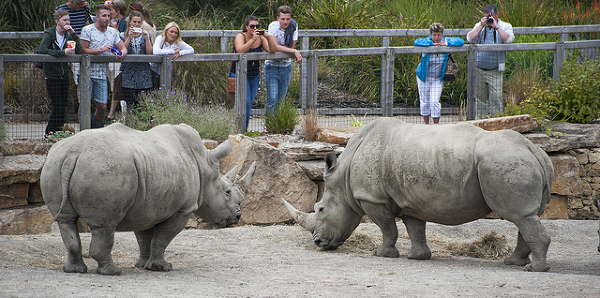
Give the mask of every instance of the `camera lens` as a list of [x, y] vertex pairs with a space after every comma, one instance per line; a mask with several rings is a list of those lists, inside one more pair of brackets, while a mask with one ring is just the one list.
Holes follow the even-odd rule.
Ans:
[[490, 24], [494, 22], [494, 19], [492, 17], [488, 17], [487, 19], [487, 23], [491, 23]]

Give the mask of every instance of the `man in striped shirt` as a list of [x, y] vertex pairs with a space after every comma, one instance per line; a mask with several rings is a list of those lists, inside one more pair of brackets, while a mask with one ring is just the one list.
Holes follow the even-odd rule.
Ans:
[[87, 1], [81, 0], [70, 0], [65, 4], [61, 5], [55, 8], [55, 12], [60, 9], [68, 10], [71, 23], [71, 25], [76, 33], [80, 36], [81, 31], [84, 26], [92, 23], [89, 11], [89, 6]]

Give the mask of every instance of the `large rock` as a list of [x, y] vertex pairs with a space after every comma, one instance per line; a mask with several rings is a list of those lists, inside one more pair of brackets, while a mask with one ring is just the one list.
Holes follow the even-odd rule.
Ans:
[[327, 143], [321, 142], [285, 142], [280, 144], [276, 147], [296, 161], [319, 160], [324, 160], [324, 155], [330, 152], [334, 152], [338, 155], [342, 153], [344, 148], [336, 144]]
[[568, 206], [568, 196], [552, 195], [550, 201], [547, 205], [541, 219], [569, 219]]
[[518, 132], [527, 132], [532, 131], [538, 128], [538, 124], [536, 120], [529, 115], [515, 115], [517, 116], [512, 116], [491, 118], [478, 120], [468, 121], [467, 122], [486, 130], [490, 131], [494, 131], [506, 129], [511, 129]]
[[34, 183], [39, 181], [39, 176], [45, 159], [45, 155], [20, 155], [16, 156], [0, 156], [0, 186], [4, 186], [19, 183]]
[[0, 234], [5, 235], [34, 234], [50, 232], [51, 226], [54, 221], [48, 209], [45, 205], [31, 207], [8, 209], [4, 210], [0, 210]]
[[551, 136], [545, 133], [529, 133], [523, 135], [546, 152], [554, 152], [585, 148], [593, 148], [600, 147], [600, 125], [596, 124], [577, 124], [562, 122], [552, 123], [549, 127], [553, 135]]
[[577, 196], [582, 194], [583, 190], [583, 184], [579, 172], [579, 163], [575, 157], [567, 154], [554, 154], [549, 156], [553, 164], [555, 174], [551, 193], [566, 196]]
[[28, 154], [42, 155], [46, 154], [53, 144], [54, 143], [42, 143], [38, 141], [24, 140], [10, 140], [6, 141], [0, 141], [0, 155], [10, 156], [19, 155], [30, 155]]
[[356, 127], [323, 127], [318, 130], [316, 139], [318, 141], [327, 143], [345, 145], [352, 136], [360, 128]]
[[233, 135], [229, 137], [233, 146], [231, 154], [221, 160], [221, 172], [226, 173], [236, 165], [240, 165], [239, 173], [245, 173], [253, 161], [257, 161], [257, 166], [252, 180], [252, 184], [246, 192], [246, 197], [241, 206], [242, 212], [241, 223], [252, 224], [266, 224], [286, 222], [292, 219], [282, 203], [282, 197], [305, 212], [311, 210], [317, 198], [318, 187], [305, 173], [303, 169], [293, 160], [283, 152], [264, 142], [240, 135]]

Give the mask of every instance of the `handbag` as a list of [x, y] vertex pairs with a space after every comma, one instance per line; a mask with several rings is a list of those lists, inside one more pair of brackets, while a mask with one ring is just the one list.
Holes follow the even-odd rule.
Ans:
[[448, 54], [448, 61], [446, 67], [444, 78], [443, 80], [446, 81], [455, 81], [457, 76], [458, 69], [458, 65], [453, 58], [451, 54]]
[[234, 77], [228, 77], [227, 86], [227, 92], [230, 93], [235, 93], [236, 85], [236, 78]]

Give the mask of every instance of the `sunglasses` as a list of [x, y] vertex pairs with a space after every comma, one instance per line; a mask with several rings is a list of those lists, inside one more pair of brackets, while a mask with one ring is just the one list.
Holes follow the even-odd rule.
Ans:
[[260, 28], [260, 24], [255, 24], [257, 25], [253, 24], [251, 24], [250, 23], [249, 28], [254, 29], [258, 29]]

